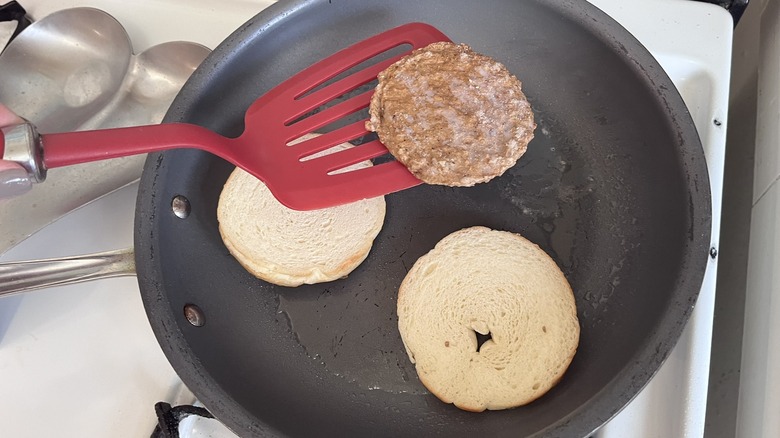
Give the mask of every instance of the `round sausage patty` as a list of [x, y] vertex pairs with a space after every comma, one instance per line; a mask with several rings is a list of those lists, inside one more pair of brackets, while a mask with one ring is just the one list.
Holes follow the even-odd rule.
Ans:
[[392, 65], [378, 75], [378, 83], [370, 105], [370, 119], [366, 125], [369, 130], [377, 132], [379, 138], [395, 158], [402, 163], [418, 178], [426, 183], [453, 186], [469, 186], [492, 179], [512, 167], [525, 151], [536, 126], [530, 105], [521, 89], [521, 82], [500, 63], [487, 56], [476, 53], [468, 45], [439, 42], [416, 50]]

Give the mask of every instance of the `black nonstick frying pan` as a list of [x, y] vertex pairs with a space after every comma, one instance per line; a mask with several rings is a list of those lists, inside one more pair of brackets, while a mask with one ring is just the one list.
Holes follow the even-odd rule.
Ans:
[[[135, 243], [139, 283], [149, 318], [163, 350], [186, 384], [218, 419], [243, 436], [586, 436], [616, 414], [651, 378], [675, 344], [695, 303], [707, 262], [712, 213], [704, 154], [690, 115], [671, 81], [652, 57], [626, 30], [585, 1], [561, 0], [446, 1], [304, 0], [278, 2], [247, 23], [211, 54], [181, 91], [165, 120], [194, 122], [231, 137], [242, 132], [244, 110], [261, 94], [308, 65], [363, 38], [409, 21], [429, 22], [453, 39], [504, 62], [521, 79], [539, 126], [524, 158], [501, 178], [470, 188], [449, 188], [426, 185], [388, 196], [386, 222], [367, 260], [347, 278], [326, 284], [289, 288], [273, 286], [251, 276], [230, 256], [218, 233], [215, 209], [220, 191], [233, 166], [211, 155], [193, 150], [170, 151], [148, 157], [138, 196]], [[563, 380], [546, 395], [527, 406], [505, 411], [469, 413], [438, 401], [419, 382], [398, 335], [395, 302], [398, 287], [409, 267], [448, 233], [474, 224], [522, 233], [555, 258], [574, 288], [582, 330], [580, 348]]]

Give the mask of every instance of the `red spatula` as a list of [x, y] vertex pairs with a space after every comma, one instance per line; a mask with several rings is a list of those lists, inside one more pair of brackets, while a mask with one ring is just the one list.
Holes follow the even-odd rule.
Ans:
[[[287, 145], [302, 136], [316, 131], [369, 106], [373, 89], [345, 99], [344, 95], [374, 80], [379, 73], [411, 50], [439, 41], [450, 41], [447, 37], [432, 26], [420, 23], [411, 23], [387, 31], [351, 46], [311, 66], [282, 83], [255, 101], [248, 109], [245, 116], [245, 130], [238, 138], [227, 138], [196, 125], [177, 123], [113, 129], [38, 135], [30, 125], [23, 125], [9, 136], [10, 129], [4, 128], [6, 149], [14, 148], [11, 155], [7, 149], [2, 157], [20, 162], [41, 181], [47, 169], [100, 160], [177, 148], [196, 148], [210, 152], [244, 169], [263, 181], [280, 202], [292, 209], [309, 210], [329, 207], [387, 194], [421, 184], [402, 164], [394, 161], [339, 174], [328, 174], [344, 167], [386, 154], [388, 150], [377, 140], [319, 158], [301, 161], [305, 157], [367, 134], [364, 119], [291, 146]], [[353, 73], [319, 89], [314, 89], [367, 60], [404, 44], [412, 47], [407, 51]], [[27, 143], [27, 156], [19, 155], [20, 143]], [[343, 100], [328, 107], [323, 106], [339, 98]], [[302, 117], [318, 109], [322, 109], [306, 117]], [[0, 139], [0, 153], [4, 144]]]

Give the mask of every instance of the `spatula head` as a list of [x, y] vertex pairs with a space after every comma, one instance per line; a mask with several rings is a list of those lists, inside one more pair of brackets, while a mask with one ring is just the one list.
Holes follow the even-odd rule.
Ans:
[[[365, 126], [367, 115], [364, 110], [369, 106], [377, 74], [413, 50], [440, 41], [450, 41], [445, 35], [430, 25], [419, 23], [411, 23], [384, 32], [353, 45], [309, 67], [277, 86], [252, 104], [245, 115], [245, 132], [237, 139], [228, 158], [263, 181], [281, 203], [295, 210], [311, 210], [334, 206], [392, 193], [422, 183], [399, 162], [377, 158], [374, 166], [337, 174], [333, 172], [356, 163], [390, 154], [386, 148]], [[314, 159], [305, 158], [344, 142], [352, 142], [356, 147]], [[317, 132], [323, 135], [301, 142], [294, 142], [305, 134]]]

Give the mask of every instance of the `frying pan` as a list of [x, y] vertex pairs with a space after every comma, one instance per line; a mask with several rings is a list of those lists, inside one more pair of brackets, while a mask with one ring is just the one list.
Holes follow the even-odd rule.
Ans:
[[[367, 260], [347, 278], [330, 283], [292, 288], [277, 287], [252, 277], [230, 255], [219, 237], [215, 212], [220, 189], [233, 167], [214, 156], [191, 149], [150, 155], [146, 163], [138, 195], [135, 243], [139, 286], [152, 328], [169, 360], [186, 384], [218, 419], [242, 436], [586, 436], [616, 414], [652, 377], [674, 345], [694, 305], [705, 269], [711, 228], [709, 184], [703, 152], [692, 121], [676, 89], [655, 60], [629, 33], [586, 1], [562, 0], [430, 1], [302, 0], [279, 2], [249, 21], [211, 54], [183, 88], [164, 120], [197, 123], [228, 137], [243, 131], [243, 113], [255, 98], [304, 67], [352, 43], [386, 29], [411, 21], [429, 22], [453, 39], [504, 62], [522, 81], [538, 122], [536, 137], [519, 163], [499, 179], [470, 188], [450, 188], [426, 185], [388, 196], [386, 222]], [[419, 383], [398, 335], [395, 307], [396, 291], [408, 268], [446, 234], [474, 224], [518, 232], [538, 244], [558, 262], [574, 289], [582, 331], [579, 350], [561, 383], [531, 405], [505, 411], [468, 413], [438, 401]]]

